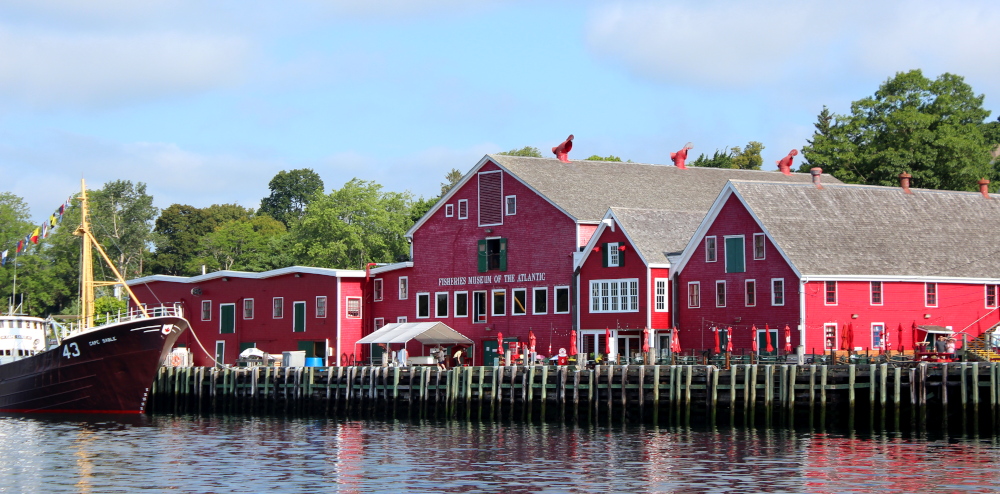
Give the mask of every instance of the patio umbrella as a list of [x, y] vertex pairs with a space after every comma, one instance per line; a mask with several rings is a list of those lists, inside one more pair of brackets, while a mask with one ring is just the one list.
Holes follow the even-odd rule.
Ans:
[[606, 327], [605, 342], [606, 352], [609, 356], [611, 353], [611, 334], [610, 329]]
[[681, 353], [681, 346], [679, 340], [679, 332], [675, 327], [672, 331], [671, 344], [671, 352], [676, 353]]
[[500, 355], [504, 354], [503, 343], [503, 333], [498, 331], [497, 336], [497, 343], [498, 341], [497, 353], [502, 354]]
[[765, 348], [768, 353], [774, 352], [774, 348], [771, 340], [769, 328], [767, 324], [765, 324], [765, 338], [766, 346]]
[[721, 353], [720, 342], [719, 332], [718, 327], [713, 326], [714, 340], [714, 349], [713, 349], [715, 353]]
[[784, 350], [787, 353], [791, 353], [792, 350], [791, 345], [791, 337], [790, 328], [786, 323], [784, 330], [785, 343]]
[[733, 349], [732, 336], [732, 328], [728, 326], [727, 331], [727, 338], [726, 351], [730, 353], [732, 353]]
[[848, 325], [844, 324], [842, 327], [841, 336], [841, 350], [849, 350], [849, 340]]
[[883, 347], [885, 351], [890, 351], [892, 346], [890, 340], [890, 332], [886, 330], [883, 341]]
[[529, 344], [528, 342], [529, 351], [533, 353], [536, 352], [536, 337], [533, 331], [529, 330]]
[[898, 323], [898, 336], [897, 338], [900, 351], [902, 350], [902, 345], [903, 337], [902, 339], [903, 333], [903, 329], [901, 323]]
[[912, 337], [912, 341], [913, 349], [915, 350], [917, 349], [918, 337], [918, 329], [916, 324], [913, 320], [911, 327]]
[[643, 329], [643, 334], [642, 353], [648, 353], [650, 349], [649, 344], [649, 328], [647, 327]]
[[759, 353], [759, 347], [757, 335], [757, 329], [755, 325], [752, 325], [752, 337], [751, 348], [753, 353]]
[[849, 321], [848, 326], [847, 336], [848, 348], [846, 349], [850, 350], [853, 343], [854, 336], [853, 333], [853, 323]]
[[569, 345], [570, 349], [572, 355], [578, 355], [577, 346], [577, 334], [575, 330], [571, 330], [570, 335]]

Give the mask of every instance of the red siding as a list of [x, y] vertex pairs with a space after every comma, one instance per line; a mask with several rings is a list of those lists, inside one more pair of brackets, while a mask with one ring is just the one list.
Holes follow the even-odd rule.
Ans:
[[[648, 326], [647, 311], [650, 306], [650, 288], [647, 284], [647, 269], [634, 247], [628, 240], [623, 229], [619, 225], [613, 232], [609, 227], [602, 230], [596, 246], [589, 254], [580, 271], [580, 281], [581, 329], [641, 329]], [[638, 306], [635, 312], [592, 312], [591, 280], [621, 280], [623, 279], [636, 279], [638, 283]], [[604, 243], [618, 243], [625, 246], [623, 266], [613, 267], [604, 267], [603, 256], [601, 249]]]
[[599, 225], [595, 224], [579, 224], [579, 233], [578, 246], [582, 248], [586, 246], [589, 242], [591, 238], [599, 227]]
[[[649, 296], [649, 302], [651, 309], [650, 324], [650, 328], [661, 329], [667, 329], [672, 327], [673, 322], [671, 316], [673, 294], [672, 280], [670, 278], [670, 270], [665, 268], [651, 268], [649, 281], [650, 285]], [[655, 311], [655, 283], [657, 278], [665, 279], [667, 283], [667, 311], [659, 312]]]

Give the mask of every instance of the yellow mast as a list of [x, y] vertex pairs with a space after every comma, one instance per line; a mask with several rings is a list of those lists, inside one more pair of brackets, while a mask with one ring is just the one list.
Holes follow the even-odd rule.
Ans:
[[[81, 328], [93, 327], [94, 315], [95, 287], [121, 284], [127, 292], [135, 305], [142, 313], [144, 317], [149, 317], [146, 309], [137, 298], [110, 259], [91, 233], [89, 219], [89, 206], [85, 181], [81, 178], [81, 194], [79, 198], [81, 205], [81, 222], [74, 234], [82, 237], [81, 259], [80, 294], [80, 314]], [[115, 276], [117, 281], [94, 281], [93, 276], [93, 268], [92, 251], [95, 247]]]

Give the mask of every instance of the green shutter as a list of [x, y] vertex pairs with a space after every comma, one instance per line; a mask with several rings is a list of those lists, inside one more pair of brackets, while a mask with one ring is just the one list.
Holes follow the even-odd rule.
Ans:
[[488, 268], [487, 245], [487, 240], [478, 240], [478, 271], [482, 273], [487, 272]]
[[731, 237], [725, 239], [726, 273], [738, 273], [745, 272], [745, 266], [744, 237]]
[[220, 334], [235, 333], [235, 305], [230, 304], [220, 305]]
[[601, 245], [602, 263], [602, 267], [608, 267], [609, 249], [608, 243], [602, 243]]
[[306, 307], [305, 303], [295, 302], [293, 305], [293, 332], [305, 332], [305, 311]]
[[501, 238], [499, 241], [499, 271], [507, 271], [507, 239]]

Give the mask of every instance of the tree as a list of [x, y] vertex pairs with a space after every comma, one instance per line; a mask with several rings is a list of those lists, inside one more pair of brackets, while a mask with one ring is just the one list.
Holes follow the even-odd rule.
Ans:
[[610, 155], [606, 157], [602, 157], [598, 155], [592, 155], [584, 160], [597, 161], [604, 161], [617, 162], [621, 162], [622, 160], [621, 158], [613, 155]]
[[92, 229], [95, 237], [115, 263], [118, 270], [125, 277], [140, 276], [144, 269], [144, 263], [148, 250], [153, 244], [154, 221], [159, 213], [159, 209], [153, 206], [153, 196], [146, 194], [146, 185], [141, 182], [135, 184], [126, 180], [117, 180], [105, 184], [102, 188], [91, 193], [90, 210]]
[[533, 147], [529, 146], [526, 146], [520, 149], [513, 149], [509, 151], [496, 153], [500, 155], [505, 155], [527, 157], [534, 157], [541, 158], [542, 155], [538, 148]]
[[157, 220], [155, 229], [158, 234], [157, 249], [152, 261], [151, 271], [155, 274], [164, 274], [178, 276], [199, 274], [198, 268], [190, 262], [198, 255], [202, 238], [214, 229], [215, 221], [204, 210], [189, 205], [173, 204], [164, 210]]
[[34, 226], [30, 222], [30, 212], [28, 206], [21, 197], [9, 192], [2, 192], [0, 195], [0, 251], [7, 249], [11, 246], [16, 245], [17, 241], [23, 238], [25, 234], [31, 231]]
[[827, 111], [820, 114], [813, 137], [802, 151], [807, 162], [800, 165], [800, 172], [817, 165], [844, 182], [891, 186], [898, 186], [898, 175], [903, 172], [912, 173], [914, 186], [936, 189], [975, 190], [978, 178], [998, 176], [990, 164], [992, 147], [987, 136], [991, 130], [984, 122], [990, 112], [982, 108], [984, 97], [973, 92], [960, 76], [946, 73], [933, 80], [927, 79], [920, 70], [898, 73], [881, 85], [874, 95], [852, 102], [850, 115], [829, 115]]
[[286, 233], [285, 225], [265, 214], [249, 219], [234, 219], [220, 225], [212, 232], [206, 235], [202, 242], [201, 258], [205, 264], [214, 269], [249, 271], [258, 272], [279, 267], [275, 261], [275, 255], [278, 251], [275, 247]]
[[462, 171], [454, 168], [446, 174], [445, 178], [446, 182], [441, 182], [441, 193], [439, 197], [443, 197], [445, 195], [456, 185], [460, 182], [463, 177]]
[[697, 159], [690, 163], [690, 166], [736, 169], [758, 170], [762, 167], [763, 160], [761, 156], [761, 152], [764, 148], [762, 143], [755, 141], [751, 141], [742, 149], [738, 146], [731, 147], [728, 152], [716, 150], [712, 158], [708, 158], [702, 153]]
[[711, 158], [706, 157], [704, 153], [700, 154], [698, 158], [691, 162], [688, 166], [702, 167], [725, 168], [733, 168], [732, 161], [732, 156], [730, 151], [716, 150]]
[[267, 214], [288, 226], [301, 218], [307, 206], [316, 194], [324, 191], [324, 184], [321, 178], [311, 169], [297, 169], [289, 171], [282, 171], [273, 177], [269, 183], [270, 195], [261, 200], [260, 212]]

